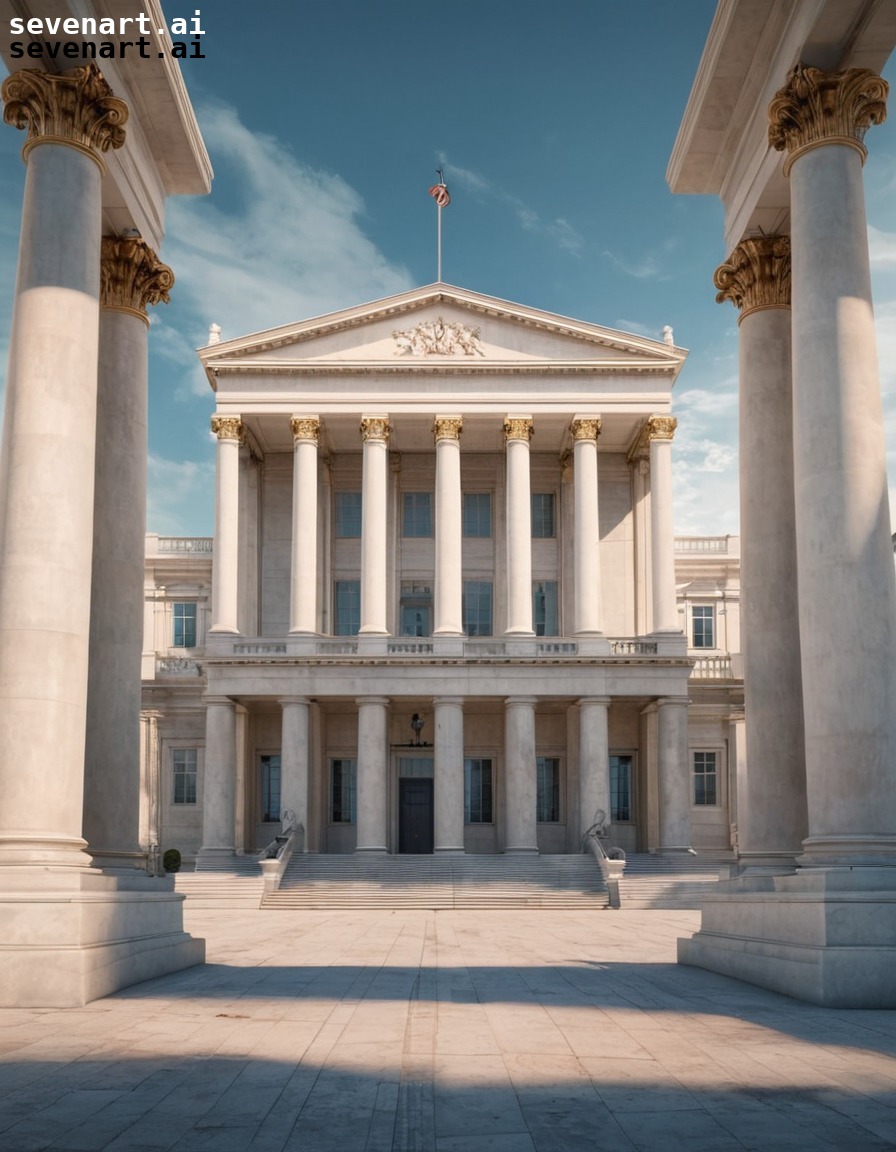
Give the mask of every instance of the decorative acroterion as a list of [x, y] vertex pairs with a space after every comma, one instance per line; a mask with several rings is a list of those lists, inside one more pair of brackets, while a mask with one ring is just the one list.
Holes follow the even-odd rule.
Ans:
[[436, 355], [443, 356], [453, 356], [459, 354], [468, 356], [485, 355], [481, 346], [479, 328], [472, 328], [457, 322], [445, 321], [441, 316], [433, 321], [421, 321], [413, 329], [393, 331], [393, 337], [397, 346], [397, 355], [425, 356]]
[[715, 287], [719, 290], [715, 300], [720, 303], [729, 299], [741, 312], [741, 320], [756, 309], [789, 307], [791, 300], [791, 252], [789, 235], [752, 237], [742, 240], [733, 251], [728, 261], [717, 268], [713, 278]]
[[153, 250], [138, 236], [103, 237], [101, 259], [101, 289], [100, 300], [103, 308], [137, 315], [148, 324], [147, 306], [169, 301], [175, 277], [170, 267], [160, 261]]

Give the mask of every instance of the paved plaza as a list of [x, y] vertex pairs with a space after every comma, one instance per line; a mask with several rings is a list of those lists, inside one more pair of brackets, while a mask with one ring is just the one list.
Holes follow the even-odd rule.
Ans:
[[189, 909], [187, 929], [208, 939], [208, 964], [134, 987], [76, 1010], [8, 1009], [0, 1011], [0, 1148], [7, 1152], [53, 1149], [134, 1152], [398, 1152], [624, 1152], [628, 1149], [700, 1152], [846, 1149], [853, 1152], [896, 1147], [896, 1012], [822, 1010], [707, 972], [675, 965], [675, 939], [698, 928], [698, 912], [269, 912]]

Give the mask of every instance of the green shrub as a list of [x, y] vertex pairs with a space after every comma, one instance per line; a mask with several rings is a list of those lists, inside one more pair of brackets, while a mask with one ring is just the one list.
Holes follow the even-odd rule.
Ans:
[[164, 869], [166, 873], [174, 873], [180, 871], [181, 861], [181, 854], [177, 849], [171, 848], [164, 852], [162, 861]]

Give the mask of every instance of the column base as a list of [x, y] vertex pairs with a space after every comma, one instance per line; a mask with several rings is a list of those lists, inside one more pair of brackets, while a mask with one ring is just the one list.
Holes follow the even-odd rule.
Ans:
[[892, 975], [896, 967], [896, 867], [854, 869], [811, 869], [779, 876], [746, 876], [721, 883], [704, 897], [700, 930], [693, 937], [678, 941], [678, 961], [749, 982], [824, 1007], [877, 1009], [896, 1008], [896, 983]]
[[0, 890], [0, 966], [4, 975], [0, 985], [0, 1007], [77, 1007], [131, 985], [205, 962], [205, 941], [189, 936], [183, 929], [183, 897], [173, 893], [171, 880], [136, 874], [134, 878], [101, 874], [86, 878], [80, 890], [54, 888], [54, 875], [44, 873], [42, 889]]

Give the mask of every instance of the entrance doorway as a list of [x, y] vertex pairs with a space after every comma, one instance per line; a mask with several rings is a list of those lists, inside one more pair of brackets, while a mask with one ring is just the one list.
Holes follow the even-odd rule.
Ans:
[[433, 782], [432, 778], [407, 777], [399, 779], [399, 854], [432, 854], [434, 842], [434, 825]]

